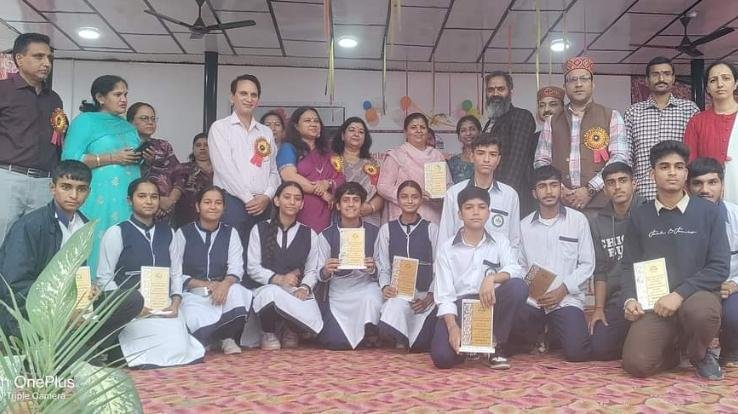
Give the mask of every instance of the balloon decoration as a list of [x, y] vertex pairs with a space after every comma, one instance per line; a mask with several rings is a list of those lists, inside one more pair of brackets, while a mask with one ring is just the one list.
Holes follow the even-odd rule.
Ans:
[[408, 96], [403, 96], [400, 100], [400, 108], [404, 111], [408, 111], [413, 102], [412, 103], [412, 99]]
[[379, 124], [380, 118], [380, 114], [381, 108], [378, 109], [371, 100], [364, 100], [362, 103], [362, 107], [365, 111], [364, 117], [368, 124], [373, 127]]

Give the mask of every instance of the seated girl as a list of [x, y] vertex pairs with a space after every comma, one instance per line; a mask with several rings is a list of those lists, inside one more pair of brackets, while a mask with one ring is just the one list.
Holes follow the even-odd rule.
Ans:
[[[385, 301], [381, 311], [379, 334], [385, 340], [394, 341], [398, 348], [408, 347], [412, 351], [423, 352], [429, 350], [435, 321], [435, 306], [431, 287], [433, 279], [433, 265], [438, 226], [422, 218], [418, 213], [423, 201], [423, 194], [420, 185], [416, 181], [408, 180], [401, 183], [397, 191], [398, 204], [402, 212], [399, 218], [383, 225], [380, 229], [376, 249], [378, 258], [377, 263], [379, 274], [379, 281]], [[418, 264], [414, 298], [410, 301], [397, 297], [398, 291], [396, 286], [391, 285], [394, 257], [418, 259]]]
[[189, 329], [198, 340], [207, 346], [218, 340], [225, 354], [241, 353], [241, 349], [235, 341], [240, 336], [252, 304], [252, 292], [240, 284], [243, 273], [243, 250], [237, 230], [220, 221], [223, 214], [225, 194], [223, 190], [216, 186], [209, 186], [198, 193], [196, 208], [198, 215], [198, 220], [183, 226], [175, 232], [174, 243], [177, 254], [172, 256], [172, 274], [182, 278], [184, 289], [182, 303], [182, 309]]
[[[128, 200], [131, 205], [133, 214], [129, 219], [109, 228], [102, 237], [96, 284], [106, 291], [121, 289], [137, 288], [140, 281], [142, 266], [170, 267], [171, 261], [173, 231], [169, 225], [161, 221], [155, 224], [154, 220], [159, 207], [159, 195], [157, 187], [151, 180], [138, 178], [128, 186]], [[139, 317], [126, 325], [118, 336], [122, 353], [129, 367], [149, 368], [173, 366], [201, 362], [205, 352], [204, 347], [188, 333], [184, 318], [179, 311], [182, 298], [182, 284], [181, 275], [170, 277], [170, 289], [171, 305], [156, 315], [150, 315], [151, 310], [145, 307]]]
[[[303, 206], [304, 192], [298, 183], [286, 180], [278, 188], [273, 200], [273, 212], [271, 220], [258, 223], [251, 231], [247, 254], [248, 258], [247, 271], [252, 280], [262, 284], [254, 293], [253, 310], [259, 314], [262, 330], [261, 349], [274, 350], [284, 347], [293, 348], [298, 345], [298, 336], [296, 331], [305, 332], [316, 335], [323, 329], [323, 322], [318, 305], [311, 293], [317, 282], [318, 237], [314, 231], [297, 221], [297, 216]], [[282, 329], [281, 342], [277, 334], [280, 324]]]
[[[324, 282], [320, 288], [327, 289], [327, 298], [319, 303], [325, 324], [317, 340], [328, 349], [339, 350], [354, 349], [366, 338], [366, 345], [371, 345], [371, 335], [367, 335], [367, 327], [376, 332], [382, 300], [382, 295], [377, 282], [377, 272], [374, 255], [374, 247], [378, 229], [373, 225], [362, 221], [360, 217], [360, 207], [366, 202], [367, 193], [361, 185], [355, 182], [347, 182], [338, 187], [335, 194], [336, 207], [339, 213], [339, 221], [323, 231], [319, 237], [320, 252], [318, 262], [321, 267], [319, 275], [320, 281]], [[364, 232], [364, 269], [340, 269], [339, 255], [341, 248], [341, 228], [363, 228]], [[320, 292], [317, 296], [322, 299]]]

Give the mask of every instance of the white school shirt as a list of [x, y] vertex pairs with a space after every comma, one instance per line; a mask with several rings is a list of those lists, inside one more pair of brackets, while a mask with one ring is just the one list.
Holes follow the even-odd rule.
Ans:
[[[244, 272], [243, 265], [243, 248], [239, 237], [238, 232], [235, 228], [231, 228], [227, 259], [227, 268], [226, 275], [208, 275], [211, 276], [224, 276], [232, 275], [241, 280]], [[174, 247], [174, 252], [170, 249], [171, 258], [170, 277], [174, 280], [175, 277], [181, 280], [180, 288], [193, 276], [184, 274], [182, 269], [183, 261], [183, 257], [186, 245], [186, 240], [181, 229], [179, 229], [175, 232], [172, 244]], [[221, 228], [222, 224], [211, 233], [211, 244], [208, 248], [208, 255], [206, 260], [209, 260], [210, 251]], [[204, 244], [206, 240], [206, 233], [195, 226], [195, 227]], [[206, 271], [209, 270], [209, 263], [206, 263]]]
[[[509, 241], [515, 255], [519, 255], [520, 235], [520, 219], [519, 198], [517, 193], [511, 186], [495, 180], [493, 184], [488, 190], [490, 197], [490, 215], [485, 225], [485, 230], [492, 235], [497, 234], [504, 235]], [[439, 224], [438, 245], [453, 237], [464, 224], [459, 216], [459, 211], [457, 199], [459, 193], [470, 184], [471, 179], [462, 181], [452, 186], [448, 189], [444, 198], [443, 210]]]
[[507, 238], [499, 234], [491, 235], [486, 232], [482, 240], [475, 246], [467, 244], [462, 238], [463, 228], [457, 232], [456, 236], [441, 243], [438, 250], [438, 256], [435, 262], [434, 297], [435, 302], [438, 306], [438, 316], [449, 314], [457, 315], [456, 300], [461, 296], [478, 294], [481, 283], [487, 274], [498, 272], [508, 272], [511, 278], [521, 278], [523, 274], [520, 266]]
[[728, 279], [737, 283], [738, 283], [738, 205], [726, 201], [722, 201], [727, 211], [727, 219], [726, 226], [730, 249], [730, 271]]
[[593, 273], [595, 264], [595, 254], [588, 221], [585, 215], [578, 211], [562, 206], [559, 211], [559, 215], [552, 221], [541, 219], [538, 210], [530, 214], [521, 221], [522, 244], [520, 262], [526, 273], [533, 264], [538, 264], [553, 272], [561, 278], [569, 293], [560, 303], [560, 307], [573, 306], [583, 309], [587, 284]]
[[[215, 121], [210, 128], [208, 139], [210, 157], [214, 175], [212, 183], [222, 188], [245, 203], [251, 201], [255, 195], [263, 194], [272, 199], [280, 182], [276, 161], [276, 146], [271, 129], [259, 123], [253, 117], [249, 127], [243, 125], [236, 114], [233, 113], [228, 117]], [[266, 139], [270, 146], [270, 154], [262, 159], [261, 167], [257, 167], [251, 160], [254, 156], [256, 143], [260, 138]]]
[[[247, 255], [248, 259], [247, 268], [248, 275], [255, 281], [267, 285], [275, 274], [273, 271], [262, 267], [261, 244], [260, 235], [257, 224], [251, 231], [248, 246]], [[319, 268], [318, 261], [319, 254], [318, 249], [318, 235], [310, 228], [311, 238], [311, 245], [304, 268], [304, 272], [301, 284], [307, 285], [312, 290], [317, 282], [317, 273]], [[301, 225], [299, 222], [295, 222], [286, 232], [278, 225], [276, 240], [279, 245], [288, 247], [291, 246]]]
[[[389, 223], [385, 223], [380, 227], [375, 246], [375, 251], [377, 256], [377, 260], [376, 264], [378, 271], [379, 286], [382, 288], [390, 284], [392, 272], [392, 261], [390, 260], [389, 243], [390, 240]], [[437, 241], [438, 237], [438, 227], [435, 223], [429, 222], [428, 227], [428, 233], [432, 249], [433, 262], [435, 262]], [[408, 243], [410, 236], [417, 228], [420, 223], [420, 219], [418, 222], [410, 225], [408, 230], [408, 226], [401, 223], [402, 230], [408, 238]], [[430, 291], [433, 291], [433, 282], [430, 286]]]
[[66, 243], [73, 234], [84, 226], [85, 224], [80, 216], [75, 212], [71, 220], [65, 225], [62, 218], [60, 218], [59, 212], [55, 210], [55, 218], [57, 219], [57, 223], [62, 233], [62, 239], [61, 246], [65, 245]]
[[[119, 225], [114, 225], [104, 232], [100, 245], [99, 263], [97, 269], [97, 277], [95, 283], [104, 291], [118, 290], [118, 286], [114, 279], [115, 275], [115, 271], [121, 254], [123, 250], [123, 243], [121, 229]], [[182, 284], [181, 275], [176, 275], [172, 274], [170, 266], [170, 295], [182, 295]], [[174, 243], [170, 243], [169, 249], [170, 261], [177, 252]], [[128, 220], [141, 234], [145, 236], [145, 230], [140, 227], [130, 220]], [[149, 244], [150, 249], [153, 250], [153, 243], [156, 227], [152, 227], [153, 232]], [[170, 227], [169, 231], [174, 233]]]

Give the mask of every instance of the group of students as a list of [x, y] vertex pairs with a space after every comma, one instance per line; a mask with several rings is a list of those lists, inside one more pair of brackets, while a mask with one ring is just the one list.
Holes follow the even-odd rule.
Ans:
[[[632, 170], [626, 163], [612, 163], [602, 171], [609, 206], [590, 217], [561, 203], [562, 174], [553, 165], [535, 169], [531, 189], [539, 209], [519, 220], [516, 192], [493, 176], [502, 155], [498, 139], [483, 133], [472, 142], [473, 177], [448, 189], [440, 226], [418, 215], [425, 191], [416, 181], [406, 180], [396, 189], [401, 215], [378, 228], [361, 219], [360, 208], [366, 201], [366, 190], [356, 182], [345, 182], [334, 191], [337, 220], [319, 234], [296, 219], [305, 202], [303, 188], [295, 182], [282, 181], [272, 199], [271, 219], [255, 224], [245, 247], [235, 229], [222, 222], [226, 194], [216, 185], [197, 194], [197, 220], [174, 231], [166, 222], [154, 220], [160, 203], [156, 185], [145, 178], [135, 179], [127, 188], [133, 216], [104, 232], [95, 284], [106, 296], [137, 288], [142, 266], [161, 266], [170, 268], [171, 304], [165, 315], [150, 315], [138, 291], [131, 292], [101, 332], [119, 331], [120, 349], [130, 367], [159, 367], [201, 362], [207, 346], [218, 345], [226, 353], [237, 353], [246, 322], [260, 321], [262, 349], [296, 347], [302, 338], [314, 338], [320, 346], [337, 351], [389, 343], [416, 353], [427, 351], [438, 368], [451, 368], [470, 356], [460, 353], [459, 307], [464, 298], [478, 298], [484, 307], [493, 306], [496, 353], [488, 356], [491, 369], [508, 369], [510, 356], [545, 346], [561, 349], [566, 361], [623, 359], [624, 370], [643, 377], [679, 364], [683, 351], [700, 376], [710, 379], [723, 378], [720, 365], [735, 366], [738, 361], [737, 285], [738, 207], [721, 200], [723, 167], [715, 160], [700, 157], [688, 166], [689, 149], [678, 141], [664, 141], [651, 149], [652, 173], [659, 193], [654, 201], [642, 204], [636, 196]], [[61, 161], [52, 174], [52, 202], [16, 221], [0, 249], [0, 270], [20, 302], [43, 267], [66, 240], [88, 220], [78, 210], [89, 192], [90, 168], [76, 160]], [[633, 263], [664, 256], [672, 293], [660, 299], [652, 312], [643, 312], [635, 291]], [[365, 269], [339, 270], [340, 228], [360, 228], [365, 230]], [[390, 281], [395, 255], [419, 260], [415, 300], [400, 299]], [[531, 306], [525, 276], [533, 264], [553, 271], [562, 281]], [[596, 308], [589, 327], [584, 312], [584, 297], [591, 275], [595, 274]], [[709, 345], [719, 332], [722, 349], [719, 362]], [[245, 270], [258, 287], [244, 288], [244, 257], [249, 257]], [[3, 328], [7, 334], [17, 332], [6, 318]]]
[[[416, 352], [428, 351], [437, 368], [451, 368], [470, 356], [460, 353], [459, 304], [465, 298], [478, 298], [485, 307], [494, 306], [495, 354], [488, 357], [491, 369], [508, 369], [510, 356], [543, 347], [560, 348], [567, 361], [623, 359], [624, 370], [643, 377], [678, 364], [683, 354], [704, 378], [722, 379], [721, 367], [738, 365], [738, 219], [735, 206], [722, 200], [724, 171], [720, 160], [699, 157], [690, 164], [689, 148], [679, 141], [665, 140], [649, 149], [650, 175], [656, 184], [656, 199], [644, 203], [634, 194], [637, 184], [627, 156], [607, 158], [587, 167], [599, 185], [571, 190], [571, 176], [580, 167], [560, 150], [555, 151], [561, 162], [542, 163], [534, 171], [512, 139], [516, 128], [479, 134], [464, 147], [471, 166], [470, 176], [449, 187], [443, 200], [430, 198], [423, 183], [424, 164], [443, 160], [443, 155], [428, 145], [428, 120], [421, 114], [409, 114], [405, 121], [406, 143], [390, 153], [381, 167], [367, 156], [371, 140], [360, 118], [348, 118], [341, 133], [344, 153], [331, 154], [317, 109], [303, 106], [293, 114], [287, 139], [277, 149], [274, 133], [253, 117], [261, 95], [261, 83], [252, 75], [241, 75], [231, 83], [232, 114], [212, 124], [208, 135], [214, 184], [201, 187], [194, 201], [196, 218], [174, 230], [166, 220], [157, 220], [163, 194], [155, 181], [140, 176], [135, 159], [119, 164], [116, 149], [131, 154], [140, 142], [131, 135], [130, 146], [113, 133], [102, 148], [98, 135], [112, 131], [101, 127], [73, 152], [70, 136], [62, 151], [75, 153], [48, 170], [0, 163], [12, 178], [42, 184], [51, 177], [52, 202], [15, 220], [0, 247], [0, 272], [11, 288], [0, 285], [0, 299], [8, 303], [12, 290], [21, 306], [34, 280], [68, 238], [88, 220], [79, 208], [114, 207], [117, 214], [92, 216], [100, 225], [90, 261], [99, 300], [123, 293], [127, 295], [93, 340], [113, 335], [129, 367], [171, 366], [199, 362], [210, 345], [235, 354], [256, 335], [263, 350], [293, 347], [308, 338], [331, 350], [390, 344]], [[93, 113], [75, 119], [69, 129], [94, 116], [134, 131], [118, 116], [126, 107], [127, 84], [122, 79], [105, 75], [92, 83]], [[633, 263], [665, 257], [671, 291], [646, 313], [636, 295]], [[150, 314], [137, 290], [142, 266], [169, 267], [171, 304], [164, 314]], [[362, 228], [365, 235], [364, 269], [340, 269], [341, 228]], [[402, 300], [390, 282], [394, 257], [418, 259], [416, 293], [413, 301]], [[550, 290], [530, 304], [526, 274], [536, 265], [558, 275]], [[14, 55], [25, 77], [37, 54], [50, 66], [48, 39], [34, 38]], [[39, 74], [33, 85], [24, 77], [0, 84], [29, 99], [56, 98]], [[509, 98], [497, 99], [495, 93], [510, 76], [496, 75], [488, 79], [489, 100], [510, 111]], [[569, 68], [573, 87], [591, 83], [591, 62], [583, 68]], [[585, 293], [592, 278], [595, 290], [595, 309], [589, 323], [584, 312]], [[0, 319], [5, 334], [18, 335], [17, 323], [5, 314]], [[721, 352], [718, 360], [708, 344], [720, 333]], [[583, 212], [601, 185], [604, 189], [597, 205]], [[380, 225], [378, 217], [386, 200], [389, 219]], [[549, 132], [543, 142], [564, 143]], [[47, 150], [57, 152], [62, 142], [52, 141]], [[112, 188], [116, 199], [101, 196]], [[130, 208], [123, 208], [123, 188]], [[564, 172], [555, 165], [575, 166]]]

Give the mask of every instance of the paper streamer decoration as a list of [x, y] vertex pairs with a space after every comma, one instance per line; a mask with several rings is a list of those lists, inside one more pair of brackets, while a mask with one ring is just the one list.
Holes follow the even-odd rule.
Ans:
[[541, 37], [541, 13], [540, 0], [536, 0], [535, 5], [536, 13], [537, 41], [537, 45], [535, 55], [535, 63], [536, 85], [536, 91], [540, 90], [540, 59]]

